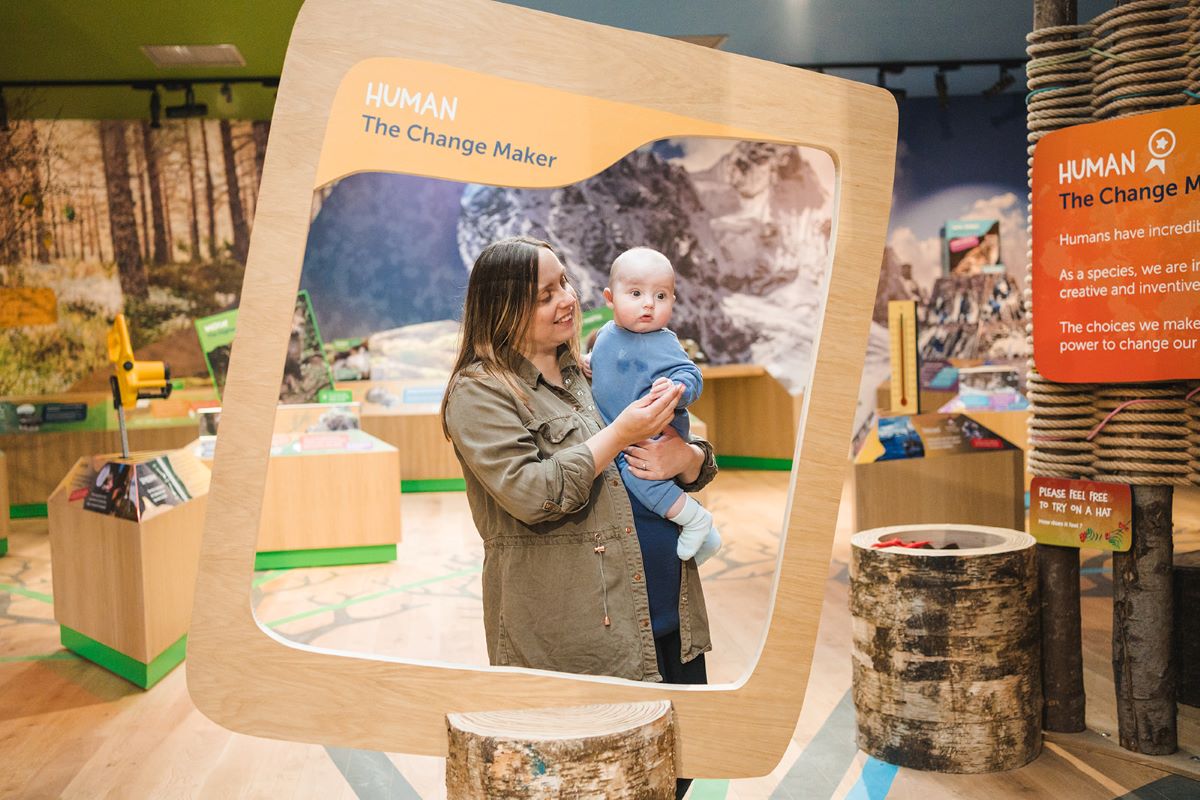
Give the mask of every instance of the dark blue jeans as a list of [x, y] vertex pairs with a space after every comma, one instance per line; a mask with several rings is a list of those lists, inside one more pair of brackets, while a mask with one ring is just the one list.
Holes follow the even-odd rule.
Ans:
[[[665, 683], [684, 684], [707, 684], [707, 677], [703, 653], [684, 665], [680, 660], [681, 642], [678, 630], [655, 638], [658, 669]], [[677, 780], [676, 793], [676, 800], [682, 799], [693, 781], [689, 778]]]

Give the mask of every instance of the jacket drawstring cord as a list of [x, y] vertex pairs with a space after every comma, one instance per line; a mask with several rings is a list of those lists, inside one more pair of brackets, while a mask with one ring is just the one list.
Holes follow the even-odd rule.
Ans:
[[607, 551], [605, 545], [599, 543], [600, 535], [598, 532], [595, 536], [597, 543], [593, 551], [600, 556], [599, 566], [602, 585], [603, 606], [604, 610], [603, 624], [607, 627], [611, 626], [611, 622], [608, 610], [607, 599], [607, 584], [604, 567], [604, 553]]

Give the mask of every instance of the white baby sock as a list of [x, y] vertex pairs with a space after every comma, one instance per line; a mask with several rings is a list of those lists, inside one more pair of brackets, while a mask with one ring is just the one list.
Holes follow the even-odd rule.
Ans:
[[686, 497], [683, 507], [680, 511], [668, 519], [682, 526], [677, 544], [677, 555], [682, 561], [695, 557], [698, 564], [712, 555], [719, 549], [721, 541], [710, 512], [691, 497]]
[[716, 527], [712, 526], [709, 530], [695, 556], [697, 566], [701, 565], [719, 550], [722, 544], [722, 540]]

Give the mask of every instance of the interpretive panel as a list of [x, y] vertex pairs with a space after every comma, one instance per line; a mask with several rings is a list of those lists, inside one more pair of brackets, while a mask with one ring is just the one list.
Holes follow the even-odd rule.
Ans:
[[1066, 129], [1049, 134], [1039, 142], [1033, 165], [1033, 285], [1035, 362], [1043, 376], [1061, 382], [1138, 382], [1200, 377], [1200, 109], [1188, 107]]

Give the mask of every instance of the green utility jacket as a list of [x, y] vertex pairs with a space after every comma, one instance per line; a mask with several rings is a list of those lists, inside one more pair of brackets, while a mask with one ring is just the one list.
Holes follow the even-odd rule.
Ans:
[[[565, 347], [559, 360], [565, 387], [551, 386], [531, 363], [524, 361], [517, 375], [530, 400], [527, 408], [505, 384], [474, 367], [464, 371], [448, 390], [445, 420], [462, 467], [472, 516], [484, 541], [483, 592], [484, 626], [490, 663], [584, 674], [607, 675], [642, 681], [660, 681], [639, 544], [629, 501], [616, 466], [610, 463], [596, 479], [593, 456], [584, 441], [602, 428], [588, 383]], [[683, 567], [679, 611], [682, 661], [688, 661], [711, 648], [707, 616], [695, 561], [690, 559]], [[698, 491], [717, 474], [710, 444], [702, 440], [692, 440], [706, 451], [705, 463], [695, 484], [680, 484], [685, 491]]]

